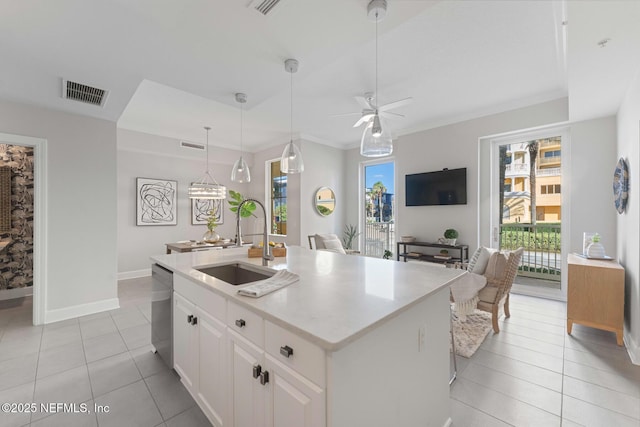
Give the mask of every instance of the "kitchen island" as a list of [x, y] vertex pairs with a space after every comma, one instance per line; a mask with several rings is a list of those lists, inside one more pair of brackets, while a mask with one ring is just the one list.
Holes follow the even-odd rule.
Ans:
[[260, 258], [247, 258], [246, 248], [156, 256], [153, 261], [174, 272], [174, 367], [187, 388], [214, 425], [219, 426], [403, 426], [444, 426], [449, 424], [449, 284], [465, 272], [421, 263], [404, 263], [290, 247], [286, 258], [276, 258], [267, 268], [271, 270], [286, 269], [301, 276], [298, 282], [260, 298], [243, 297], [236, 294], [239, 288], [201, 272], [197, 268], [235, 263], [260, 272]]

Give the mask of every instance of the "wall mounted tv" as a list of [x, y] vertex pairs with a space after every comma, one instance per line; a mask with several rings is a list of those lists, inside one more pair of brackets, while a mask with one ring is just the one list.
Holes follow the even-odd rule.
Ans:
[[467, 204], [466, 173], [466, 168], [461, 168], [457, 169], [446, 169], [439, 171], [415, 174], [410, 174], [405, 176], [405, 187], [406, 191], [405, 204], [407, 206], [455, 205]]

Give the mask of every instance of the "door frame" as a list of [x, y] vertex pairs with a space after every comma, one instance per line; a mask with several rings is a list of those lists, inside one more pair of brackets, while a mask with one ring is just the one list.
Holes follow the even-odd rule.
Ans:
[[571, 210], [570, 199], [571, 190], [570, 173], [570, 156], [571, 150], [570, 127], [566, 124], [555, 124], [548, 126], [481, 138], [479, 146], [479, 175], [478, 231], [478, 244], [490, 247], [497, 247], [498, 242], [497, 227], [499, 227], [499, 213], [496, 207], [498, 203], [498, 189], [497, 185], [499, 177], [498, 150], [500, 145], [515, 143], [520, 143], [524, 141], [560, 136], [562, 145], [561, 178], [562, 189], [561, 196], [562, 211], [561, 230], [561, 255], [562, 263], [561, 286], [560, 290], [535, 289], [531, 287], [514, 285], [513, 289], [521, 293], [555, 299], [566, 300], [567, 277], [567, 255], [570, 249]]
[[34, 152], [34, 249], [33, 272], [34, 276], [33, 291], [33, 325], [41, 325], [45, 318], [47, 295], [47, 280], [46, 276], [47, 264], [46, 238], [47, 234], [47, 208], [48, 204], [47, 195], [47, 139], [10, 134], [0, 132], [0, 141], [13, 145], [33, 147]]
[[[366, 215], [364, 217], [362, 214], [366, 208], [364, 204], [364, 186], [366, 183], [366, 177], [365, 170], [367, 166], [372, 166], [387, 163], [394, 163], [394, 196], [398, 196], [395, 192], [397, 187], [397, 168], [395, 156], [386, 156], [369, 160], [364, 160], [359, 163], [359, 174], [358, 197], [358, 225], [360, 232], [358, 239], [358, 247], [362, 254], [366, 256], [365, 237]], [[398, 216], [398, 209], [393, 210], [394, 218], [394, 224], [395, 230], [397, 230]]]

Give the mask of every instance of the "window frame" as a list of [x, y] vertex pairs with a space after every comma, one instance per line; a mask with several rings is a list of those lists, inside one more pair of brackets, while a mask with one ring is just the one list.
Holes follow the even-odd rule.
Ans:
[[[275, 223], [274, 214], [275, 209], [272, 172], [273, 164], [276, 163], [280, 164], [281, 158], [276, 158], [265, 161], [265, 206], [268, 224], [268, 231], [270, 236], [276, 236], [287, 237], [287, 220]], [[285, 179], [284, 187], [285, 189], [284, 196], [279, 196], [280, 206], [284, 205], [286, 209], [288, 205], [287, 194], [288, 180]], [[287, 177], [287, 173], [280, 172], [279, 177]], [[284, 233], [278, 233], [282, 231], [282, 226], [278, 226], [277, 224], [284, 224]], [[276, 225], [279, 229], [275, 229]], [[277, 170], [280, 170], [279, 165]]]

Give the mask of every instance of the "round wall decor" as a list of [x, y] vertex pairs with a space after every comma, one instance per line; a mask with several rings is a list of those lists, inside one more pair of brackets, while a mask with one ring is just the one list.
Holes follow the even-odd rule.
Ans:
[[629, 186], [628, 173], [628, 167], [624, 159], [620, 158], [616, 166], [614, 173], [613, 185], [614, 201], [617, 212], [621, 214], [625, 211], [627, 203]]

